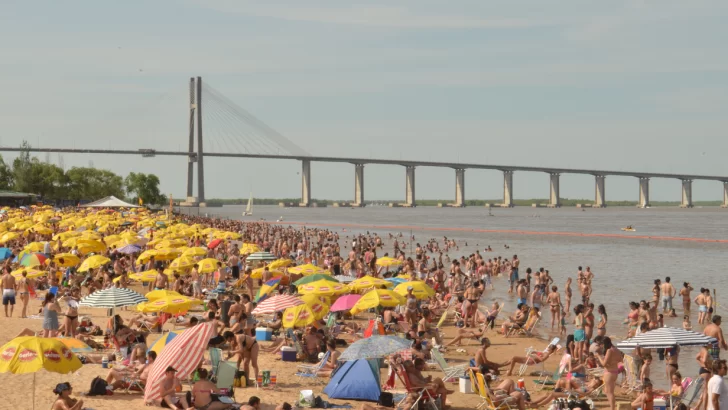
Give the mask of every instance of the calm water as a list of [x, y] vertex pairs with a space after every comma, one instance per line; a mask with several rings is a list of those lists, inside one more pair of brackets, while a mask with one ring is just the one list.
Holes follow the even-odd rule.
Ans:
[[[721, 302], [728, 301], [728, 281], [725, 272], [728, 267], [728, 243], [673, 241], [603, 237], [555, 236], [472, 232], [467, 229], [494, 229], [631, 235], [620, 231], [621, 226], [632, 225], [637, 229], [636, 235], [723, 239], [728, 239], [728, 209], [712, 208], [691, 209], [665, 208], [642, 209], [622, 207], [582, 210], [574, 208], [551, 209], [519, 207], [511, 209], [493, 209], [490, 217], [486, 208], [474, 207], [460, 209], [425, 207], [411, 209], [375, 207], [357, 209], [343, 208], [282, 208], [274, 206], [257, 206], [252, 220], [263, 218], [272, 222], [283, 216], [285, 222], [304, 222], [312, 224], [362, 224], [371, 228], [327, 227], [339, 232], [342, 237], [364, 231], [377, 232], [384, 238], [392, 231], [380, 226], [412, 226], [416, 241], [422, 243], [433, 236], [441, 241], [443, 236], [456, 239], [460, 245], [460, 251], [450, 251], [451, 258], [469, 254], [490, 244], [494, 252], [484, 255], [509, 257], [518, 253], [523, 271], [527, 267], [548, 269], [561, 291], [568, 275], [575, 279], [578, 266], [590, 266], [595, 273], [593, 303], [605, 305], [609, 316], [608, 335], [624, 337], [627, 328], [622, 323], [628, 312], [627, 302], [651, 298], [651, 287], [654, 279], [670, 276], [677, 289], [687, 280], [696, 288], [707, 287], [717, 291], [718, 313], [728, 317], [728, 309], [724, 309]], [[242, 219], [243, 206], [227, 206], [220, 208], [200, 209], [200, 213], [208, 212], [212, 216]], [[695, 352], [686, 350], [681, 358], [681, 368], [689, 371], [682, 376], [692, 375], [698, 368], [693, 365]], [[503, 291], [507, 281], [496, 281], [496, 296], [507, 301], [512, 301]], [[674, 301], [680, 317], [666, 323], [680, 327], [682, 322], [681, 301]], [[663, 364], [658, 361], [653, 370], [656, 380], [664, 379]], [[391, 252], [391, 246], [388, 240], [384, 251]], [[696, 312], [691, 318], [696, 331]], [[182, 210], [196, 215], [198, 209]], [[488, 300], [494, 295], [490, 292], [484, 296]], [[446, 231], [453, 228], [463, 228], [459, 231]], [[404, 230], [405, 240], [410, 231]], [[546, 313], [544, 320], [551, 320]], [[511, 249], [503, 249], [506, 243]]]

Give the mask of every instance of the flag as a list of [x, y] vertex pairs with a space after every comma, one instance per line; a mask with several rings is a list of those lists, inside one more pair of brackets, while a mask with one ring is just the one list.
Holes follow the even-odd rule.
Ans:
[[140, 196], [138, 199], [138, 203], [140, 207], [141, 206], [143, 205], [143, 200]]

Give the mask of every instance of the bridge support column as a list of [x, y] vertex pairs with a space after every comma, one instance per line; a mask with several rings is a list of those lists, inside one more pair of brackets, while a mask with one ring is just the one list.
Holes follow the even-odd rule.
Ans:
[[728, 208], [728, 181], [723, 181], [723, 202], [722, 207], [724, 208]]
[[354, 202], [353, 206], [364, 207], [364, 164], [355, 164], [355, 189]]
[[507, 170], [503, 170], [504, 180], [504, 189], [503, 202], [502, 207], [509, 207], [509, 208], [514, 206], [513, 199], [513, 191], [512, 193], [513, 185], [513, 171]]
[[595, 200], [593, 206], [595, 208], [606, 208], [605, 189], [605, 175], [595, 175]]
[[465, 174], [465, 169], [455, 169], [455, 174], [456, 178], [455, 185], [455, 202], [451, 205], [454, 207], [465, 207], [465, 180], [464, 182]]
[[559, 193], [559, 189], [560, 173], [550, 173], [550, 198], [549, 202], [548, 207], [553, 208], [557, 208], [561, 207], [560, 197]]
[[405, 206], [410, 207], [416, 207], [415, 190], [415, 166], [406, 166], [406, 191]]
[[196, 77], [196, 105], [197, 127], [197, 143], [198, 153], [197, 157], [198, 189], [198, 196], [199, 206], [202, 207], [206, 206], [205, 201], [204, 165], [203, 144], [202, 104], [202, 82], [201, 77]]
[[639, 177], [639, 195], [638, 208], [646, 208], [650, 206], [649, 197], [649, 177]]
[[[194, 78], [190, 78], [189, 91], [189, 102], [190, 106], [189, 117], [189, 139], [188, 152], [194, 155], [194, 149], [195, 141], [194, 143], [195, 105], [195, 82]], [[194, 198], [193, 189], [194, 159], [192, 155], [188, 156], [187, 183], [187, 202], [192, 203], [196, 203], [196, 198]]]
[[301, 203], [298, 205], [302, 207], [307, 207], [311, 205], [311, 185], [310, 164], [310, 160], [302, 160], [302, 186]]
[[682, 179], [682, 188], [681, 203], [680, 208], [693, 208], [692, 193], [692, 180], [686, 179]]

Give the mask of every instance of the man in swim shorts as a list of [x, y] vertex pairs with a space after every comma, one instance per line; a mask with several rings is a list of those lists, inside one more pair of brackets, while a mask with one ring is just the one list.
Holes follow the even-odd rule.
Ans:
[[665, 282], [661, 284], [662, 304], [663, 313], [667, 312], [673, 309], [672, 302], [673, 297], [677, 294], [676, 290], [670, 282], [671, 278], [669, 276], [665, 278]]
[[[2, 301], [4, 308], [6, 317], [12, 317], [15, 303], [16, 303], [15, 294], [17, 288], [15, 278], [10, 274], [11, 270], [9, 266], [5, 266], [3, 270], [2, 282], [3, 294]], [[10, 305], [10, 312], [8, 316], [8, 305]]]

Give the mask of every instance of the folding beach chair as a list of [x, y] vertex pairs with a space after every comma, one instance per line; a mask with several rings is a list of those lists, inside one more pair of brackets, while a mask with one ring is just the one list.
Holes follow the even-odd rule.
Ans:
[[[544, 350], [538, 353], [531, 347], [527, 348], [525, 357], [530, 358], [534, 354], [546, 354], [551, 345], [557, 347], [554, 353], [558, 352], [562, 348], [558, 344], [560, 340], [557, 336], [548, 344]], [[521, 364], [518, 371], [518, 376], [524, 375], [530, 365], [535, 363], [528, 363], [534, 360], [526, 360], [526, 363]], [[545, 361], [541, 361], [542, 372], [545, 366]]]
[[436, 349], [431, 350], [431, 355], [433, 359], [439, 368], [444, 374], [443, 381], [448, 381], [462, 377], [465, 373], [468, 366], [467, 363], [455, 366], [449, 366], [442, 354]]
[[695, 404], [699, 401], [703, 391], [704, 381], [703, 377], [697, 377], [689, 385], [685, 390], [682, 397], [679, 402], [685, 404], [689, 408], [693, 408]]
[[[491, 391], [486, 383], [483, 374], [479, 373], [474, 373], [477, 379], [478, 393], [482, 401], [476, 408], [478, 409], [482, 408], [488, 410], [500, 410], [507, 409], [511, 410], [518, 407], [514, 398], [506, 394], [498, 394]], [[495, 401], [500, 401], [501, 403], [496, 406]]]
[[626, 380], [624, 381], [623, 386], [627, 391], [627, 393], [631, 393], [633, 391], [640, 391], [642, 387], [641, 379], [640, 381], [639, 376], [639, 370], [635, 364], [633, 358], [628, 355], [624, 355], [623, 362], [625, 369]]
[[311, 379], [315, 381], [323, 380], [323, 378], [318, 377], [318, 372], [322, 369], [329, 359], [330, 355], [330, 351], [327, 351], [322, 359], [317, 363], [313, 365], [305, 364], [299, 364], [297, 367], [297, 371], [295, 374], [300, 380], [307, 379]]
[[[408, 394], [415, 394], [418, 396], [415, 402], [408, 410], [412, 410], [416, 408], [421, 408], [419, 405], [421, 402], [426, 410], [440, 410], [436, 400], [439, 396], [435, 391], [425, 388], [419, 388], [413, 387], [406, 371], [402, 365], [396, 365], [395, 370], [398, 377], [404, 386]], [[396, 408], [401, 408], [402, 403], [406, 400], [406, 396], [397, 404]]]
[[221, 390], [221, 394], [234, 398], [234, 386], [235, 378], [237, 371], [235, 364], [225, 361], [219, 363], [216, 375], [216, 387]]
[[216, 377], [220, 364], [222, 360], [222, 350], [218, 348], [209, 348], [208, 352], [209, 354], [211, 369], [209, 374], [210, 378]]
[[522, 327], [516, 326], [511, 327], [509, 331], [507, 336], [521, 336], [521, 335], [529, 337], [533, 336], [533, 331], [541, 318], [541, 314], [540, 312], [536, 313], [529, 313], [529, 317], [525, 323]]

